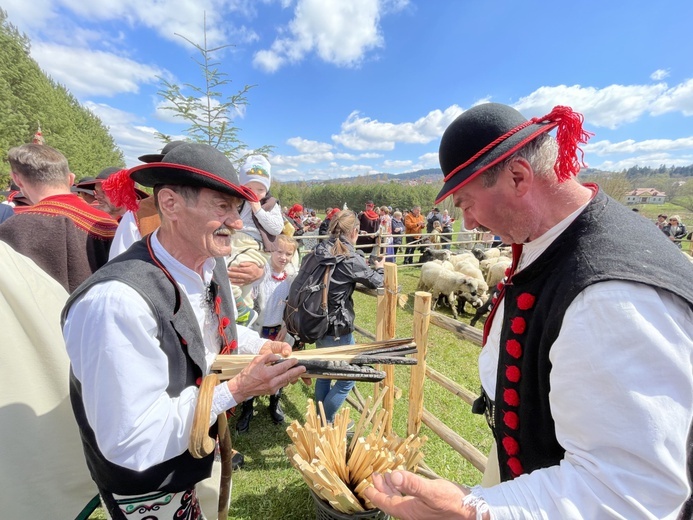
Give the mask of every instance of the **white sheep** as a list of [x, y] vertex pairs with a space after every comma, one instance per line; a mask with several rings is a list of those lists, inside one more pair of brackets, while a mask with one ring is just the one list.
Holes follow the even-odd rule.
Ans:
[[486, 280], [488, 287], [493, 287], [503, 280], [505, 276], [505, 272], [511, 265], [512, 261], [505, 257], [500, 257], [496, 263], [491, 266], [486, 277]]
[[455, 319], [458, 317], [457, 304], [457, 293], [469, 294], [471, 298], [475, 296], [478, 290], [478, 281], [456, 272], [447, 270], [437, 263], [432, 262], [428, 262], [422, 266], [421, 273], [417, 290], [430, 292], [434, 303], [432, 308], [436, 308], [438, 298], [442, 295], [446, 296]]

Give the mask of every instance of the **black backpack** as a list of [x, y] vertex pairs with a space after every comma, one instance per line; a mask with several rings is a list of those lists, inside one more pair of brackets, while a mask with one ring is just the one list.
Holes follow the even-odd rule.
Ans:
[[328, 297], [331, 274], [338, 263], [342, 261], [343, 257], [327, 256], [317, 256], [311, 251], [303, 260], [298, 274], [292, 283], [284, 312], [284, 320], [288, 333], [304, 343], [313, 343], [322, 338], [327, 334], [331, 321], [328, 308]]

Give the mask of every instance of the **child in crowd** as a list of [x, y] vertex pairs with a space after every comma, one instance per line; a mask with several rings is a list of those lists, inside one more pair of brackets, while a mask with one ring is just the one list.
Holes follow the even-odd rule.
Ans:
[[442, 226], [440, 220], [435, 220], [433, 223], [433, 227], [430, 238], [432, 244], [434, 249], [442, 249], [440, 244], [441, 240]]
[[[284, 340], [286, 329], [282, 329], [282, 319], [291, 284], [296, 275], [296, 268], [290, 263], [298, 245], [294, 238], [284, 235], [279, 235], [275, 242], [276, 249], [271, 252], [269, 261], [265, 266], [265, 273], [259, 284], [255, 285], [253, 291], [256, 307], [259, 311], [259, 316], [254, 328], [258, 330], [261, 336], [270, 340]], [[237, 431], [241, 433], [247, 432], [253, 415], [254, 397], [245, 401], [242, 406], [242, 410], [236, 425]], [[282, 424], [284, 420], [284, 414], [279, 402], [281, 394], [281, 389], [269, 398], [269, 413], [275, 424]]]
[[[227, 259], [227, 267], [232, 268], [238, 266], [244, 262], [251, 262], [260, 267], [264, 267], [268, 261], [265, 253], [271, 253], [275, 248], [275, 242], [278, 235], [282, 233], [284, 223], [281, 208], [276, 199], [269, 194], [271, 179], [271, 166], [267, 159], [259, 154], [248, 157], [241, 168], [239, 174], [239, 182], [253, 191], [261, 202], [246, 202], [241, 209], [240, 215], [243, 222], [243, 228], [231, 236], [232, 253]], [[258, 315], [252, 310], [253, 302], [251, 293], [252, 284], [240, 286], [232, 285], [233, 292], [237, 307], [237, 323], [249, 326]]]

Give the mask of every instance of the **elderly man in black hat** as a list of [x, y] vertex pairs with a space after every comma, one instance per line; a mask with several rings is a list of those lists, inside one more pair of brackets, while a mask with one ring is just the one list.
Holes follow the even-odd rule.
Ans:
[[[513, 262], [485, 328], [479, 363], [482, 393], [473, 410], [485, 414], [496, 440], [482, 485], [471, 489], [445, 481], [429, 482], [404, 471], [374, 478], [375, 487], [365, 494], [376, 506], [401, 519], [450, 518], [550, 518], [692, 518], [689, 507], [690, 447], [687, 443], [693, 408], [693, 267], [655, 227], [603, 193], [596, 185], [582, 185], [575, 179], [580, 167], [576, 153], [589, 135], [582, 130], [582, 117], [567, 107], [555, 107], [548, 116], [527, 120], [513, 108], [498, 104], [481, 104], [463, 113], [447, 128], [440, 143], [439, 158], [446, 179], [436, 203], [451, 195], [464, 214], [465, 227], [488, 229], [513, 247]], [[556, 140], [546, 133], [557, 127]]]
[[145, 186], [153, 186], [162, 225], [89, 278], [69, 299], [64, 310], [63, 331], [71, 364], [71, 393], [74, 412], [81, 432], [87, 462], [107, 510], [112, 518], [125, 519], [125, 511], [157, 508], [157, 518], [201, 518], [195, 485], [210, 475], [214, 454], [195, 460], [187, 450], [198, 393], [198, 385], [218, 353], [261, 354], [236, 377], [215, 387], [209, 429], [214, 434], [216, 416], [252, 396], [274, 394], [281, 387], [296, 380], [305, 369], [295, 366], [295, 360], [273, 364], [281, 355], [288, 356], [292, 350], [288, 344], [263, 340], [256, 332], [235, 325], [235, 308], [224, 262], [216, 260], [230, 254], [230, 236], [242, 227], [239, 211], [244, 201], [258, 201], [252, 191], [238, 185], [238, 176], [228, 159], [220, 151], [203, 144], [184, 144], [167, 153], [166, 161], [140, 165], [131, 170], [132, 179]]

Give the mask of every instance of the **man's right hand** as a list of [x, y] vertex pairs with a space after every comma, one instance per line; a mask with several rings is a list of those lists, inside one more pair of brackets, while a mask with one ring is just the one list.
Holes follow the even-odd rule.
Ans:
[[243, 402], [251, 397], [263, 395], [274, 395], [281, 388], [298, 380], [307, 369], [303, 366], [296, 366], [298, 360], [294, 358], [286, 359], [280, 363], [271, 364], [283, 358], [271, 352], [258, 356], [236, 376], [227, 382], [228, 387], [237, 403]]

